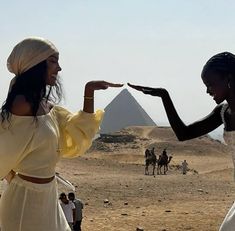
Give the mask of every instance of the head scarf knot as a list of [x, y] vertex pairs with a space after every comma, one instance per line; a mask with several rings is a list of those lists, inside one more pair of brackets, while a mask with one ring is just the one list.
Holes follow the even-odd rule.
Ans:
[[43, 38], [36, 37], [32, 37], [23, 40], [14, 47], [10, 55], [7, 60], [7, 67], [9, 71], [13, 73], [17, 76], [20, 75], [34, 66], [45, 60], [50, 56], [58, 52], [57, 48], [53, 45], [50, 41]]

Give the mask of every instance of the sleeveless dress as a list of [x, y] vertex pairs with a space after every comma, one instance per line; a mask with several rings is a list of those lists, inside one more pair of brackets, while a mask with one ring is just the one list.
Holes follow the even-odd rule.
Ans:
[[[220, 227], [219, 231], [235, 231], [235, 201], [232, 206], [229, 210], [222, 223]], [[235, 131], [228, 131], [224, 130], [224, 140], [227, 145], [228, 145], [232, 158], [234, 166], [235, 166]], [[224, 124], [225, 126], [226, 124], [224, 117], [224, 114], [228, 107], [228, 104], [224, 104], [221, 111], [221, 117]], [[235, 177], [235, 170], [234, 172], [234, 179]]]
[[[37, 116], [37, 121], [31, 116], [21, 116], [11, 115], [10, 126], [9, 123], [0, 123], [0, 179], [2, 179], [12, 170], [23, 175], [40, 178], [48, 178], [54, 176], [56, 164], [61, 158], [72, 158], [81, 155], [90, 147], [92, 140], [99, 128], [100, 123], [103, 116], [103, 111], [99, 110], [95, 113], [88, 113], [81, 111], [74, 114], [59, 106], [54, 106], [48, 114]], [[50, 183], [42, 184], [38, 184], [23, 180], [16, 174], [1, 197], [0, 202], [0, 223], [1, 231], [71, 231], [58, 200], [57, 183], [55, 178]]]

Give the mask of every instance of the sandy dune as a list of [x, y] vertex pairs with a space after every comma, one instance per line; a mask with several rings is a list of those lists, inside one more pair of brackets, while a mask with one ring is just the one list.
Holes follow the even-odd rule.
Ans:
[[[85, 202], [83, 230], [88, 231], [135, 231], [137, 227], [141, 227], [146, 231], [180, 231], [185, 230], [204, 231], [217, 230], [226, 212], [233, 202], [235, 195], [231, 157], [226, 153], [227, 147], [219, 142], [206, 137], [185, 142], [178, 142], [170, 128], [148, 127], [131, 127], [123, 130], [107, 140], [95, 140], [90, 150], [84, 156], [74, 159], [61, 161], [58, 167], [58, 171], [75, 185], [77, 190], [76, 194]], [[158, 155], [164, 147], [173, 157], [167, 175], [144, 176], [144, 158], [143, 154], [146, 147], [154, 146]], [[182, 175], [179, 166], [185, 158], [189, 164], [190, 172], [186, 175]], [[67, 191], [65, 187], [60, 186], [60, 191]], [[109, 203], [103, 203], [106, 198]]]

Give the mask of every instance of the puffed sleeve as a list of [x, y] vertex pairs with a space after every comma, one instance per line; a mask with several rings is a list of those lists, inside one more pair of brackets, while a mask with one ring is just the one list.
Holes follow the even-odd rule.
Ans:
[[60, 139], [59, 146], [62, 157], [70, 158], [78, 156], [84, 154], [87, 149], [91, 146], [92, 140], [99, 129], [100, 124], [102, 120], [104, 112], [102, 110], [98, 110], [94, 113], [88, 113], [81, 111], [74, 114], [63, 108], [55, 105], [54, 110], [57, 122], [59, 127]]
[[19, 164], [25, 156], [33, 150], [32, 141], [33, 137], [35, 133], [35, 123], [33, 123], [33, 120], [27, 120], [19, 118], [12, 117], [10, 124], [7, 122], [9, 124], [5, 125], [0, 122], [0, 179], [4, 178], [7, 174]]

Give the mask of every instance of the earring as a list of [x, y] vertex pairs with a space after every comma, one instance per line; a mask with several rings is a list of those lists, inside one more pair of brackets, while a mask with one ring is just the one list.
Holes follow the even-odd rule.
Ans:
[[229, 82], [228, 85], [229, 90], [231, 87]]

